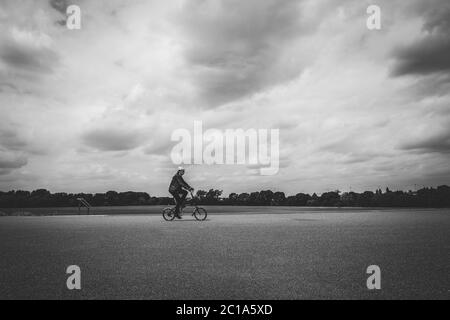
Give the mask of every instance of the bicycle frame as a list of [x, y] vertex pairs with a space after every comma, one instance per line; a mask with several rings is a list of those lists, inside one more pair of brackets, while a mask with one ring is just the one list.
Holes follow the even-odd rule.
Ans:
[[[198, 207], [197, 203], [196, 198], [192, 192], [193, 191], [189, 191], [189, 193], [191, 197], [190, 199], [185, 199], [183, 204], [180, 208], [180, 215], [183, 215], [184, 208], [189, 205], [189, 206], [197, 208]], [[194, 214], [195, 210], [192, 214], [193, 216]]]

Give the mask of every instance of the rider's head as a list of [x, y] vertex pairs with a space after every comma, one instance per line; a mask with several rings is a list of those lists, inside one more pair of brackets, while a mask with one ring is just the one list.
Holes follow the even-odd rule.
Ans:
[[178, 169], [177, 174], [182, 175], [185, 173], [185, 169], [184, 168], [180, 166], [179, 168], [178, 166]]

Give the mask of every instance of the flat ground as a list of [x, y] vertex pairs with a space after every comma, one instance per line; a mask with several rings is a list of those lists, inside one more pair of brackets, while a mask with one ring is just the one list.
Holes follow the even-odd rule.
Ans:
[[[5, 299], [274, 299], [384, 299], [425, 298], [448, 299], [450, 295], [450, 210], [354, 210], [280, 208], [250, 209], [244, 214], [226, 214], [225, 209], [211, 207], [208, 221], [198, 222], [186, 215], [182, 221], [165, 222], [159, 215], [128, 215], [0, 217], [0, 298]], [[66, 287], [66, 268], [69, 264], [81, 267], [82, 291], [69, 291]], [[366, 267], [377, 264], [381, 269], [381, 290], [369, 291], [366, 287]]]

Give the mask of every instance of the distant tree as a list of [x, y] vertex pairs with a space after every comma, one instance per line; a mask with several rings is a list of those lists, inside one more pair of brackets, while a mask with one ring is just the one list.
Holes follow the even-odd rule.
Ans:
[[207, 192], [203, 190], [197, 190], [196, 195], [199, 198], [201, 202], [206, 198]]
[[275, 205], [279, 206], [280, 205], [284, 205], [286, 200], [286, 196], [285, 196], [284, 192], [275, 192], [273, 195], [272, 204]]
[[274, 194], [273, 191], [269, 190], [264, 190], [259, 192], [256, 198], [256, 203], [259, 205], [271, 205], [272, 203]]
[[[387, 207], [450, 207], [450, 186], [443, 185], [436, 188], [425, 187], [416, 191], [392, 191], [387, 188], [385, 194], [379, 188], [374, 191], [366, 191], [361, 193], [351, 192], [345, 192], [341, 194], [338, 190], [324, 193], [319, 196], [315, 193], [311, 195], [298, 192], [295, 196], [287, 196], [281, 191], [264, 190], [250, 193], [230, 193], [227, 199], [221, 198], [222, 190], [212, 189], [208, 191], [198, 190], [197, 195], [202, 203], [213, 205], [221, 204], [226, 205], [263, 205], [314, 206], [329, 206], [334, 207], [338, 206]], [[86, 193], [69, 194], [62, 192], [52, 193], [45, 189], [38, 189], [31, 192], [22, 190], [13, 190], [6, 192], [0, 191], [0, 208], [53, 207], [60, 207], [69, 206], [74, 207], [78, 205], [77, 198], [83, 198], [93, 206], [130, 205], [163, 205], [174, 204], [173, 197], [151, 197], [148, 193], [131, 191], [123, 192], [109, 191], [105, 193], [90, 194]]]
[[236, 205], [238, 202], [238, 194], [233, 192], [234, 193], [230, 193], [228, 197], [228, 203], [232, 205]]
[[238, 199], [238, 203], [241, 205], [247, 205], [249, 201], [250, 195], [247, 193], [241, 193], [240, 195], [239, 193]]
[[334, 191], [332, 192], [326, 192], [321, 195], [319, 199], [319, 202], [321, 206], [339, 206], [340, 204], [340, 197], [338, 192]]
[[374, 197], [374, 193], [370, 191], [364, 191], [358, 198], [358, 202], [359, 206], [368, 207], [373, 205], [373, 203], [372, 201]]
[[222, 193], [222, 190], [210, 189], [206, 194], [205, 196], [204, 203], [209, 204], [214, 204], [219, 202], [219, 199]]
[[306, 206], [307, 202], [311, 199], [311, 196], [308, 194], [301, 193], [297, 193], [295, 196], [295, 200], [296, 204], [294, 205], [301, 206]]
[[354, 192], [345, 192], [341, 195], [340, 199], [342, 206], [355, 206], [357, 203], [357, 194]]
[[121, 200], [118, 193], [115, 191], [109, 191], [105, 193], [104, 198], [104, 205], [119, 205], [121, 204]]
[[258, 192], [252, 192], [249, 197], [248, 200], [248, 204], [251, 205], [259, 205], [260, 201], [260, 193]]

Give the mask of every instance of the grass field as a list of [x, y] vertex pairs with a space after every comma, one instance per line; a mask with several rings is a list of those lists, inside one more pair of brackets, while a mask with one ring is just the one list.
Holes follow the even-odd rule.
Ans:
[[[388, 299], [423, 298], [449, 299], [450, 291], [450, 213], [448, 209], [410, 210], [382, 210], [251, 207], [210, 207], [208, 221], [198, 222], [187, 214], [182, 221], [165, 222], [159, 214], [160, 207], [120, 207], [108, 212], [97, 211], [93, 216], [12, 216], [0, 217], [0, 298], [5, 299], [225, 299]], [[82, 288], [79, 292], [66, 289], [66, 267], [70, 265], [77, 265], [81, 268]], [[366, 287], [366, 267], [374, 264], [381, 268], [381, 290], [369, 291]]]

